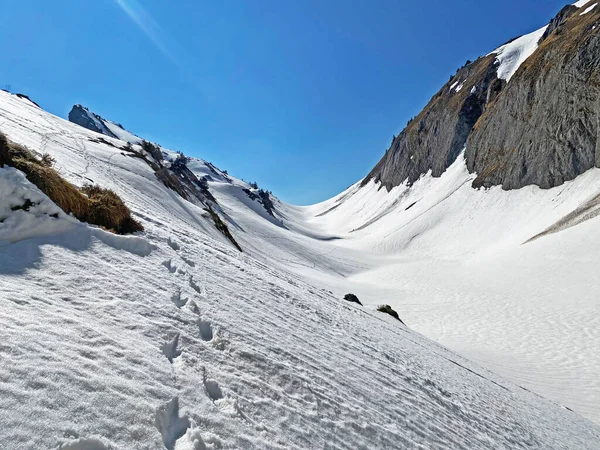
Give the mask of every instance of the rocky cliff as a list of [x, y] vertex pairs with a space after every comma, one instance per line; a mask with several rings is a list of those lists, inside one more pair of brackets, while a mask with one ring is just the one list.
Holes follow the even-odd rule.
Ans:
[[373, 178], [386, 186], [388, 190], [408, 179], [409, 184], [415, 181], [422, 175], [431, 169], [434, 176], [440, 176], [461, 152], [473, 127], [488, 105], [500, 92], [505, 82], [497, 78], [495, 56], [491, 55], [466, 63], [430, 101], [421, 113], [409, 122], [404, 130], [392, 142], [391, 146], [382, 159], [365, 179], [364, 183]]
[[478, 174], [473, 186], [501, 185], [506, 189], [513, 189], [532, 184], [545, 188], [557, 186], [594, 167], [600, 167], [600, 8], [595, 8], [586, 14], [573, 6], [560, 12], [561, 20], [543, 40], [538, 48], [518, 70], [494, 105], [483, 114], [469, 138], [466, 155], [469, 170]]
[[584, 7], [569, 5], [562, 9], [548, 26], [531, 34], [509, 42], [492, 53], [462, 67], [394, 140], [384, 156], [363, 181], [363, 185], [373, 179], [389, 189], [406, 181], [410, 184], [429, 171], [436, 177], [441, 175], [455, 160], [465, 146], [468, 169], [478, 174], [474, 187], [501, 185], [507, 190], [533, 184], [546, 188], [556, 186], [595, 166], [600, 166], [599, 136], [600, 104], [600, 8], [590, 8], [590, 2]]
[[78, 104], [73, 106], [68, 116], [69, 121], [77, 124], [95, 132], [109, 136], [109, 137], [118, 138], [115, 134], [111, 132], [105, 124], [103, 118], [88, 110], [90, 109]]

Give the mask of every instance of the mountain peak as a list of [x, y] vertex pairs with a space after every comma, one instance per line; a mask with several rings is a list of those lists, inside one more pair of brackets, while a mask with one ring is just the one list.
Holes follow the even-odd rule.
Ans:
[[140, 143], [142, 139], [125, 129], [120, 123], [116, 123], [105, 119], [99, 115], [93, 112], [88, 108], [80, 104], [76, 104], [72, 108], [68, 116], [69, 121], [95, 132], [130, 143]]

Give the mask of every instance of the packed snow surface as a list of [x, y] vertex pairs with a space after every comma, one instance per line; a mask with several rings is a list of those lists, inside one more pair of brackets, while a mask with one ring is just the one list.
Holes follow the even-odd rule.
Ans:
[[79, 224], [77, 220], [67, 215], [26, 179], [22, 172], [10, 167], [4, 168], [0, 167], [0, 245], [13, 243], [38, 236], [44, 236], [64, 233], [70, 231]]
[[133, 143], [137, 143], [141, 142], [141, 139], [130, 132], [124, 129], [118, 125], [110, 121], [106, 120], [102, 120], [103, 123], [109, 131], [119, 139], [123, 141]]
[[580, 15], [582, 16], [587, 14], [591, 12], [598, 4], [599, 3], [594, 3], [594, 4], [585, 9]]
[[579, 8], [580, 8], [588, 4], [591, 0], [579, 0], [579, 1], [573, 4], [575, 6]]
[[497, 71], [498, 78], [509, 81], [516, 72], [523, 62], [525, 62], [533, 53], [537, 49], [539, 41], [548, 27], [546, 26], [536, 31], [520, 37], [496, 49], [493, 53], [497, 54], [497, 60], [499, 64]]
[[[249, 185], [198, 159], [189, 164], [199, 176], [211, 175], [209, 184], [243, 253], [238, 252], [210, 221], [205, 211], [162, 186], [147, 164], [120, 151], [125, 142], [109, 138], [111, 146], [97, 141], [94, 133], [53, 116], [9, 94], [0, 92], [0, 129], [15, 141], [56, 158], [56, 169], [76, 185], [91, 182], [115, 189], [147, 229], [141, 235], [122, 238], [77, 222], [63, 230], [40, 226], [38, 234], [0, 241], [0, 448], [5, 449], [387, 449], [599, 449], [600, 428], [559, 403], [598, 421], [598, 282], [594, 276], [600, 252], [596, 217], [522, 245], [524, 241], [544, 231], [600, 190], [600, 174], [594, 170], [555, 190], [526, 189], [512, 192], [472, 190], [462, 158], [439, 180], [426, 176], [410, 188], [403, 185], [389, 193], [372, 183], [361, 189], [357, 184], [328, 202], [309, 207], [294, 207], [274, 199], [275, 217], [245, 193]], [[13, 169], [0, 170], [0, 214], [9, 222], [29, 197], [37, 206], [29, 208], [30, 221], [72, 221], [46, 198]], [[391, 303], [410, 328], [374, 309], [380, 303]], [[479, 361], [472, 362], [418, 334], [417, 330]], [[348, 292], [355, 292], [366, 306], [350, 304], [340, 299]]]

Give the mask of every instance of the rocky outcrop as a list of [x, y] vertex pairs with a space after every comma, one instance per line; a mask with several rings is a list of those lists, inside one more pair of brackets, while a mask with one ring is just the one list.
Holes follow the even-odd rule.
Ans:
[[600, 7], [584, 15], [570, 7], [562, 10], [554, 21], [554, 28], [533, 54], [519, 69], [493, 105], [483, 114], [469, 138], [466, 155], [468, 170], [478, 174], [473, 187], [502, 185], [504, 189], [514, 189], [533, 184], [548, 189], [571, 179], [593, 167], [600, 167]]
[[544, 33], [540, 39], [538, 43], [540, 44], [554, 32], [559, 29], [568, 18], [576, 12], [579, 11], [579, 8], [573, 5], [569, 4], [564, 7], [550, 22]]
[[275, 217], [274, 212], [274, 205], [271, 199], [269, 192], [262, 189], [257, 188], [253, 190], [248, 189], [244, 187], [243, 191], [251, 200], [259, 202], [270, 216]]
[[349, 294], [345, 294], [344, 299], [345, 300], [349, 302], [356, 303], [362, 306], [362, 304], [356, 295], [351, 293], [347, 293]]
[[464, 66], [431, 100], [419, 115], [409, 123], [399, 136], [395, 137], [385, 155], [363, 181], [363, 185], [372, 179], [389, 189], [405, 182], [410, 184], [429, 171], [435, 177], [440, 176], [467, 145], [465, 155], [469, 171], [478, 173], [473, 187], [501, 185], [506, 189], [514, 189], [533, 184], [546, 188], [557, 186], [593, 167], [600, 167], [600, 6], [583, 13], [586, 9], [567, 4], [551, 21], [539, 40], [539, 47], [521, 65], [508, 82], [498, 78], [498, 64], [496, 52]]
[[117, 138], [104, 124], [102, 117], [99, 116], [90, 111], [84, 106], [78, 104], [73, 106], [68, 116], [69, 121], [95, 132], [106, 135], [110, 137]]
[[405, 181], [412, 183], [430, 170], [433, 176], [440, 176], [461, 152], [474, 125], [490, 103], [494, 101], [506, 82], [498, 79], [495, 55], [489, 55], [468, 63], [458, 71], [442, 89], [431, 99], [429, 103], [419, 115], [410, 121], [400, 135], [394, 138], [390, 147], [380, 161], [363, 181], [363, 185], [372, 179], [379, 182], [389, 190]]

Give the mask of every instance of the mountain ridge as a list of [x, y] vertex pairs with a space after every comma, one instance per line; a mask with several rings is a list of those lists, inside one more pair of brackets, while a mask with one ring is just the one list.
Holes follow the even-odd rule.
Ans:
[[[473, 187], [501, 185], [506, 189], [514, 189], [533, 184], [546, 188], [556, 186], [599, 164], [595, 157], [598, 127], [593, 125], [600, 112], [594, 102], [598, 97], [595, 85], [589, 86], [581, 83], [575, 88], [564, 86], [556, 93], [547, 80], [541, 90], [525, 88], [525, 83], [532, 85], [550, 75], [555, 80], [598, 78], [598, 61], [595, 56], [600, 45], [600, 9], [592, 8], [584, 15], [580, 8], [590, 2], [579, 2], [574, 5], [567, 5], [552, 19], [548, 26], [528, 35], [514, 39], [489, 54], [463, 66], [393, 141], [383, 157], [362, 181], [363, 187], [371, 178], [389, 190], [405, 182], [411, 184], [430, 170], [434, 177], [439, 177], [455, 160], [461, 150], [465, 147], [469, 171], [479, 173]], [[552, 149], [542, 148], [550, 142], [541, 136], [526, 137], [527, 129], [538, 127], [561, 106], [553, 104], [551, 108], [532, 110], [534, 104], [541, 104], [553, 95], [563, 101], [581, 94], [589, 98], [583, 106], [587, 109], [583, 115], [571, 109], [553, 122], [553, 127], [572, 128], [582, 118], [588, 125], [579, 129], [587, 138], [571, 135], [562, 136]], [[529, 68], [527, 64], [539, 58], [558, 62], [551, 72]], [[517, 110], [523, 111], [527, 107], [539, 123], [529, 124], [526, 115], [513, 120]], [[575, 153], [582, 163], [565, 164], [572, 147], [584, 147]], [[590, 55], [578, 65], [568, 62], [570, 54], [572, 61], [580, 55]], [[507, 62], [503, 53], [506, 47], [517, 47]], [[522, 150], [530, 145], [530, 140], [540, 143], [535, 149]], [[519, 155], [509, 156], [513, 148], [521, 149]], [[512, 132], [515, 138], [505, 140]], [[468, 96], [462, 89], [466, 86]]]

